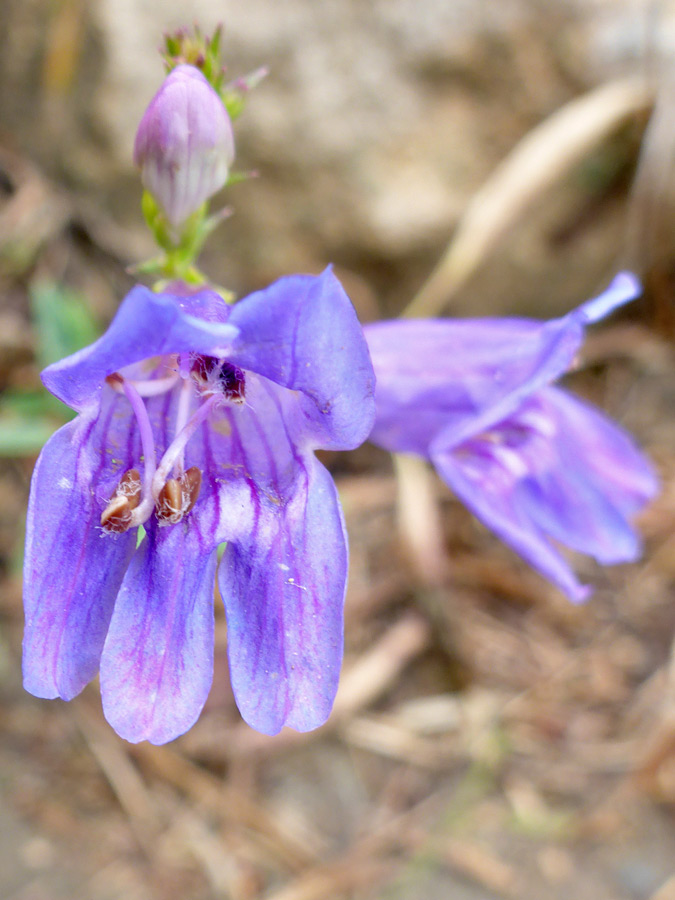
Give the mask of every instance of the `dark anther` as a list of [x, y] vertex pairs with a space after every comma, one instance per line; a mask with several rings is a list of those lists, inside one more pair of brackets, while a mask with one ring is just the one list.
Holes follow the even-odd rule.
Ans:
[[127, 470], [122, 478], [108, 504], [102, 514], [100, 522], [103, 530], [109, 533], [124, 533], [130, 527], [132, 516], [132, 510], [138, 506], [140, 501], [141, 487], [140, 475], [137, 469]]
[[191, 511], [200, 493], [202, 475], [199, 467], [190, 467], [179, 479], [168, 479], [160, 492], [156, 505], [156, 516], [161, 526], [179, 523], [185, 515]]
[[192, 363], [191, 372], [194, 378], [198, 383], [207, 384], [211, 379], [212, 374], [216, 371], [219, 365], [219, 360], [211, 356], [197, 355]]
[[245, 378], [244, 373], [240, 368], [230, 363], [226, 362], [221, 365], [218, 375], [222, 390], [227, 399], [237, 403], [242, 403], [244, 399], [245, 385]]
[[113, 373], [113, 374], [106, 376], [105, 380], [107, 384], [115, 390], [118, 391], [122, 390], [124, 382], [124, 379], [117, 373]]
[[193, 378], [201, 388], [211, 392], [220, 394], [232, 402], [243, 403], [245, 392], [245, 376], [242, 370], [231, 363], [209, 356], [199, 355], [193, 361], [191, 371]]

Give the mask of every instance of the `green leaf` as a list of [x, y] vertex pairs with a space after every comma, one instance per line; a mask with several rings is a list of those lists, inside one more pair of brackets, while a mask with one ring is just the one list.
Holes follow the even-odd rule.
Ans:
[[37, 391], [9, 391], [4, 394], [0, 411], [0, 422], [5, 412], [11, 417], [18, 418], [42, 417], [51, 415], [65, 422], [73, 418], [76, 413], [51, 394], [42, 389]]
[[98, 337], [98, 329], [84, 298], [68, 289], [51, 282], [41, 282], [31, 285], [32, 311], [36, 334], [36, 354], [39, 364], [43, 367], [71, 354], [92, 342]]
[[56, 429], [56, 425], [47, 419], [27, 418], [20, 418], [9, 415], [1, 415], [0, 420], [0, 456], [18, 457], [36, 455]]

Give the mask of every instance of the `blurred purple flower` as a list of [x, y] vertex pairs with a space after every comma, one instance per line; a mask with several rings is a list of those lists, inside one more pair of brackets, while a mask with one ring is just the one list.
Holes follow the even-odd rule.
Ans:
[[171, 224], [178, 227], [226, 183], [234, 156], [234, 140], [230, 119], [221, 99], [200, 71], [189, 65], [179, 65], [169, 73], [145, 112], [137, 131], [134, 148], [134, 162], [140, 168], [143, 184], [163, 209]]
[[625, 432], [598, 411], [552, 384], [571, 367], [584, 338], [584, 328], [640, 294], [640, 285], [632, 274], [620, 273], [605, 292], [563, 318], [547, 322], [519, 319], [448, 320], [402, 320], [368, 325], [365, 330], [376, 375], [377, 418], [370, 440], [390, 451], [418, 454], [431, 460], [440, 476], [479, 519], [574, 601], [585, 600], [591, 589], [580, 584], [552, 541], [590, 555], [605, 564], [636, 560], [641, 552], [640, 540], [629, 521], [659, 490], [651, 465]]
[[[28, 515], [24, 596], [25, 604], [24, 683], [38, 697], [72, 699], [99, 671], [105, 716], [118, 733], [130, 741], [166, 742], [186, 731], [197, 718], [211, 686], [213, 663], [213, 595], [215, 571], [227, 614], [229, 659], [235, 699], [248, 724], [271, 735], [287, 724], [303, 732], [321, 725], [329, 715], [337, 685], [342, 649], [342, 612], [347, 570], [346, 535], [337, 493], [329, 473], [313, 455], [317, 448], [350, 449], [365, 440], [374, 420], [373, 375], [365, 340], [352, 306], [330, 269], [319, 276], [291, 276], [229, 307], [211, 290], [183, 296], [180, 289], [158, 295], [139, 285], [129, 293], [105, 335], [93, 345], [43, 371], [45, 386], [79, 414], [47, 442], [34, 471]], [[147, 533], [137, 548], [137, 526], [142, 523]], [[226, 549], [217, 568], [217, 547], [226, 541]]]

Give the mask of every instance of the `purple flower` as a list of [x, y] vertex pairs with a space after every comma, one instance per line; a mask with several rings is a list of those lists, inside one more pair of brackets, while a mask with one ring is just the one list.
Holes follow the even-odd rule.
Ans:
[[[214, 292], [157, 294], [137, 285], [125, 299], [107, 332], [93, 345], [43, 371], [45, 386], [79, 414], [51, 438], [40, 455], [33, 477], [28, 515], [25, 572], [24, 682], [27, 690], [39, 697], [72, 699], [99, 671], [105, 715], [118, 733], [130, 741], [168, 742], [195, 722], [211, 688], [213, 657], [213, 595], [215, 572], [227, 614], [229, 659], [235, 697], [246, 722], [271, 735], [287, 724], [301, 731], [317, 728], [328, 717], [336, 689], [342, 651], [342, 612], [347, 570], [346, 535], [337, 493], [329, 473], [313, 454], [317, 448], [350, 449], [365, 440], [374, 420], [373, 375], [365, 340], [352, 306], [330, 269], [319, 276], [291, 276], [229, 307]], [[139, 524], [147, 533], [136, 547]], [[227, 544], [218, 566], [217, 547]]]
[[143, 184], [161, 206], [171, 224], [178, 227], [226, 183], [234, 154], [234, 141], [230, 119], [221, 99], [199, 70], [190, 65], [179, 65], [171, 71], [147, 108], [137, 131], [134, 149], [134, 162], [140, 168]]
[[585, 327], [639, 295], [640, 287], [633, 275], [621, 273], [605, 292], [561, 319], [544, 322], [523, 319], [415, 320], [376, 323], [365, 328], [377, 379], [377, 420], [370, 439], [390, 451], [418, 454], [429, 459], [441, 477], [477, 517], [575, 602], [589, 595], [554, 545], [556, 541], [608, 564], [635, 560], [641, 554], [640, 539], [629, 522], [658, 489], [651, 465], [626, 433], [602, 414], [552, 383], [570, 368], [583, 340]]

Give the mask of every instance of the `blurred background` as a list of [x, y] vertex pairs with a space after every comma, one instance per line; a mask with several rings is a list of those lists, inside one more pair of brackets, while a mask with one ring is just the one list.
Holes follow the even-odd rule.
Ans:
[[[630, 0], [275, 0], [194, 0], [0, 0], [0, 817], [0, 896], [5, 900], [258, 900], [502, 900], [673, 900], [675, 896], [675, 604], [675, 363], [674, 359], [675, 3]], [[243, 294], [291, 271], [317, 272], [332, 261], [364, 321], [397, 314], [417, 295], [420, 310], [453, 315], [561, 315], [598, 290], [620, 266], [632, 266], [645, 281], [645, 297], [591, 335], [571, 384], [634, 432], [660, 469], [664, 493], [640, 520], [647, 548], [643, 563], [603, 570], [579, 558], [579, 573], [598, 587], [590, 604], [576, 609], [487, 532], [420, 466], [394, 474], [388, 455], [368, 445], [349, 455], [326, 457], [341, 491], [351, 540], [346, 659], [336, 711], [323, 730], [265, 739], [240, 722], [228, 683], [225, 619], [217, 608], [216, 679], [206, 710], [190, 733], [167, 747], [126, 744], [103, 722], [96, 684], [70, 704], [36, 700], [20, 688], [22, 519], [35, 457], [65, 411], [41, 393], [38, 372], [44, 364], [90, 341], [106, 325], [133, 279], [127, 268], [153, 254], [140, 212], [140, 186], [130, 161], [135, 128], [164, 74], [157, 51], [163, 31], [196, 21], [208, 30], [221, 21], [231, 77], [268, 64], [271, 74], [253, 93], [236, 129], [238, 171], [259, 173], [222, 195], [235, 212], [208, 243], [202, 265], [214, 281]]]

